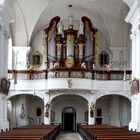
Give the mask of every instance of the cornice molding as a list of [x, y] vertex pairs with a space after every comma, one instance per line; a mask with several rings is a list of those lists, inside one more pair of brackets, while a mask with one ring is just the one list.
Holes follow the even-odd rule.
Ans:
[[10, 23], [14, 22], [14, 15], [12, 10], [9, 5], [5, 0], [4, 2], [0, 4], [0, 25], [3, 26], [4, 30], [10, 32], [9, 25]]
[[125, 19], [126, 22], [133, 24], [133, 23], [136, 19], [137, 15], [140, 14], [140, 3], [136, 0], [135, 1], [128, 14]]

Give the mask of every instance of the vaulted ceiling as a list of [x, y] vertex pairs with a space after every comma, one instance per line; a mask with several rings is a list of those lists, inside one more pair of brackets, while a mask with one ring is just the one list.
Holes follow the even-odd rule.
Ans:
[[[132, 6], [133, 0], [7, 0], [12, 8], [14, 12], [14, 23], [12, 24], [13, 40], [13, 44], [17, 46], [27, 46], [31, 45], [33, 39], [37, 32], [46, 27], [51, 19], [56, 16], [60, 16], [62, 19], [67, 20], [69, 15], [72, 14], [75, 20], [80, 20], [81, 16], [86, 16], [90, 18], [92, 22], [94, 27], [101, 31], [102, 33], [106, 35], [111, 45], [113, 38], [117, 37], [116, 36], [116, 34], [120, 34], [124, 36], [125, 43], [127, 39], [126, 35], [128, 35], [129, 29], [129, 27], [127, 23], [125, 23], [125, 18], [128, 12], [130, 7]], [[125, 46], [124, 42], [123, 42], [118, 45], [121, 46]], [[72, 7], [68, 7], [71, 3]], [[116, 41], [118, 40], [117, 38]], [[114, 45], [113, 43], [112, 46]]]

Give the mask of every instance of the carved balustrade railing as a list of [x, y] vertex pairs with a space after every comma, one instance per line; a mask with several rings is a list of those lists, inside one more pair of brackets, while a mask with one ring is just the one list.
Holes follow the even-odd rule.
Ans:
[[40, 79], [57, 78], [83, 78], [97, 80], [127, 80], [131, 79], [131, 75], [132, 71], [130, 70], [122, 71], [124, 70], [89, 70], [91, 71], [87, 70], [70, 69], [66, 69], [60, 70], [62, 69], [54, 69], [52, 70], [26, 70], [28, 71], [22, 70], [8, 70], [8, 78], [11, 79], [16, 79], [14, 78], [21, 80], [35, 80]]

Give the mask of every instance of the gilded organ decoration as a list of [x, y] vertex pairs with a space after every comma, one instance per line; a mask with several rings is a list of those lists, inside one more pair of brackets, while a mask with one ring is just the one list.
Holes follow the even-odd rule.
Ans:
[[[40, 52], [38, 51], [36, 51], [32, 56], [32, 66], [36, 68], [36, 67], [40, 67], [42, 64], [43, 58]], [[31, 70], [31, 67], [30, 68]]]
[[[97, 45], [94, 43], [97, 43], [96, 35], [97, 31], [96, 29], [92, 27], [92, 24], [89, 18], [85, 17], [80, 18], [82, 19], [78, 23], [76, 19], [75, 21], [71, 15], [68, 19], [67, 23], [58, 17], [54, 17], [51, 21], [49, 25], [49, 27], [44, 30], [45, 34], [44, 36], [45, 38], [46, 43], [44, 43], [46, 48], [46, 63], [48, 68], [50, 69], [50, 63], [60, 62], [59, 63], [59, 68], [64, 69], [68, 68], [69, 69], [92, 69], [92, 65], [96, 62], [95, 59], [95, 53]], [[86, 68], [85, 65], [82, 64], [86, 64]]]
[[73, 57], [69, 57], [67, 58], [65, 64], [66, 62], [66, 67], [68, 68], [72, 68], [74, 65], [74, 58]]

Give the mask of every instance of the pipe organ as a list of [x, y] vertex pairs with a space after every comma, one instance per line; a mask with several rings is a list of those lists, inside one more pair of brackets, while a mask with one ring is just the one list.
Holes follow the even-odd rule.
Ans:
[[84, 68], [92, 69], [92, 65], [94, 64], [96, 60], [95, 61], [96, 44], [95, 46], [96, 40], [95, 35], [97, 34], [97, 30], [93, 27], [91, 22], [89, 18], [85, 17], [81, 17], [81, 21], [73, 23], [73, 20], [71, 16], [66, 26], [60, 18], [61, 17], [54, 17], [50, 22], [49, 27], [48, 27], [44, 29], [45, 41], [45, 46], [46, 52], [45, 50], [47, 68], [50, 69], [58, 68], [63, 69], [78, 69], [83, 68], [82, 65], [84, 64], [87, 66]]

